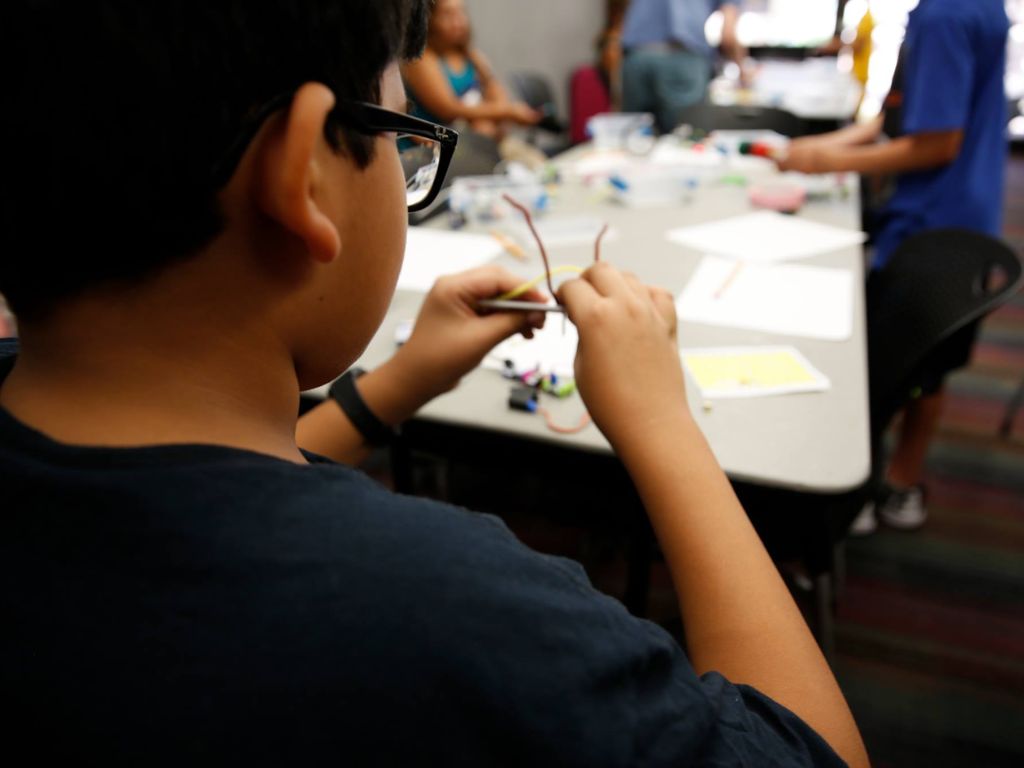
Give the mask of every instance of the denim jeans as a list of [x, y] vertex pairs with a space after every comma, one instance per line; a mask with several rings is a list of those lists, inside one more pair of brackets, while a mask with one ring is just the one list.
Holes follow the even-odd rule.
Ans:
[[623, 112], [649, 112], [654, 113], [660, 132], [669, 132], [677, 126], [677, 116], [682, 109], [703, 100], [710, 77], [711, 63], [705, 56], [684, 50], [639, 50], [629, 52], [625, 58], [622, 71]]

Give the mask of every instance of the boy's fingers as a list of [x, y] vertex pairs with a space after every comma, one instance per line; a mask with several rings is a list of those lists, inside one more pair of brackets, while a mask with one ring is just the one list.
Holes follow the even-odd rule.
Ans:
[[670, 334], [675, 337], [678, 323], [674, 298], [669, 292], [659, 288], [649, 287], [648, 290], [651, 298], [659, 314], [669, 327]]
[[582, 278], [594, 286], [600, 295], [612, 298], [619, 297], [626, 297], [632, 292], [622, 274], [615, 268], [604, 262], [599, 262], [588, 269], [583, 273]]
[[570, 318], [574, 323], [583, 311], [599, 299], [600, 295], [594, 286], [583, 278], [570, 280], [562, 284], [558, 291], [558, 298], [565, 308]]
[[622, 275], [624, 280], [631, 290], [638, 296], [646, 299], [650, 296], [650, 292], [647, 286], [644, 285], [634, 273], [628, 272], [624, 272]]
[[545, 318], [544, 313], [526, 313], [515, 311], [504, 311], [485, 315], [474, 321], [478, 330], [486, 344], [493, 346], [505, 339], [517, 333], [525, 333], [532, 334], [533, 329], [538, 329], [544, 325]]

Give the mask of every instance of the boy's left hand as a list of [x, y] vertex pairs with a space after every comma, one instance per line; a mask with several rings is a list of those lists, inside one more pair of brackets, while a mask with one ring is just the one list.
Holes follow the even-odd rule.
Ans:
[[[524, 280], [502, 267], [491, 265], [440, 278], [428, 294], [417, 319], [411, 337], [396, 353], [392, 361], [403, 373], [410, 386], [416, 387], [425, 402], [454, 388], [462, 377], [476, 367], [487, 353], [503, 340], [517, 333], [531, 337], [533, 330], [543, 327], [546, 316], [544, 312], [523, 312], [517, 311], [482, 313], [476, 308], [479, 300], [492, 298], [518, 287]], [[518, 297], [524, 301], [545, 303], [550, 300], [536, 289]]]

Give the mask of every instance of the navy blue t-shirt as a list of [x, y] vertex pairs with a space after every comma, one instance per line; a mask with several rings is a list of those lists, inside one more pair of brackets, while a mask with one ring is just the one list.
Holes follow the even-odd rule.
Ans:
[[[73, 447], [55, 442], [0, 411], [0, 615], [0, 676], [8, 753], [87, 764], [188, 765], [209, 764], [523, 766], [841, 765], [841, 761], [803, 721], [761, 694], [711, 673], [698, 679], [677, 641], [656, 626], [630, 616], [618, 602], [594, 591], [578, 564], [525, 548], [497, 518], [388, 492], [357, 471], [319, 459], [304, 467], [241, 450], [199, 445], [120, 449]], [[0, 384], [13, 360], [14, 346], [0, 341]]]
[[881, 267], [907, 237], [935, 228], [957, 227], [997, 236], [1001, 233], [1002, 196], [1005, 163], [1007, 152], [1005, 78], [1008, 23], [1003, 0], [923, 0], [911, 14], [897, 72], [886, 106], [887, 115], [886, 128], [890, 136], [957, 130], [963, 130], [962, 147], [956, 161], [944, 167], [899, 175], [895, 192], [882, 213], [876, 241], [876, 267]]

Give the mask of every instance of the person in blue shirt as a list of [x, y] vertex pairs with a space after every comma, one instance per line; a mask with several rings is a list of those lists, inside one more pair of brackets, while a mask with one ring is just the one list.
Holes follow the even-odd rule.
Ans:
[[[895, 190], [878, 213], [873, 228], [875, 251], [873, 267], [880, 270], [905, 239], [930, 229], [958, 227], [994, 236], [1000, 235], [1004, 171], [1007, 152], [1004, 81], [1009, 23], [1002, 0], [923, 0], [911, 14], [892, 85], [882, 112], [874, 121], [819, 136], [793, 140], [779, 168], [815, 173], [846, 171], [875, 175], [895, 175]], [[909, 406], [888, 471], [889, 492], [876, 514], [893, 527], [909, 529], [921, 526], [927, 518], [920, 482], [927, 450], [942, 411], [944, 375], [968, 362], [974, 334], [966, 332], [944, 351], [940, 365], [930, 373], [924, 395]], [[871, 532], [877, 521], [870, 506], [855, 523], [855, 532]]]
[[728, 58], [740, 63], [746, 55], [738, 40], [736, 30], [739, 12], [736, 3], [722, 0], [632, 0], [626, 15], [621, 42], [625, 55], [622, 70], [623, 112], [652, 112], [662, 133], [676, 128], [678, 114], [682, 109], [703, 100], [711, 74], [713, 52], [705, 37], [705, 24], [714, 11], [721, 10], [723, 15], [722, 50]]
[[410, 92], [411, 114], [435, 122], [451, 125], [465, 125], [474, 132], [498, 140], [504, 136], [508, 125], [536, 125], [544, 115], [522, 102], [513, 100], [500, 80], [495, 74], [486, 56], [472, 44], [470, 23], [463, 0], [437, 0], [433, 7], [429, 27], [427, 46], [422, 57], [404, 64], [402, 68], [403, 78]]

